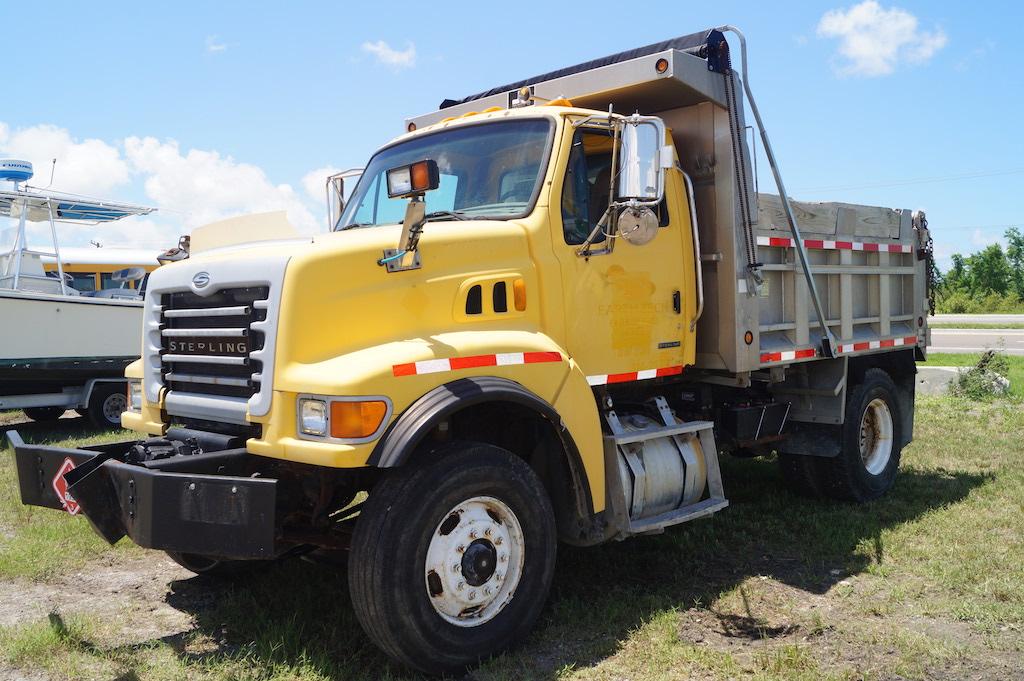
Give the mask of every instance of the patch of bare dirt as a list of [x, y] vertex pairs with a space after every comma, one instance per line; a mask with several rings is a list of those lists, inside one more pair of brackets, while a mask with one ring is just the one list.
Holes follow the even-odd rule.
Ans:
[[[63, 616], [78, 614], [94, 616], [106, 623], [120, 623], [121, 634], [135, 642], [169, 636], [192, 630], [193, 616], [169, 605], [166, 598], [171, 582], [194, 576], [160, 553], [154, 552], [141, 557], [128, 559], [109, 557], [91, 563], [45, 583], [26, 580], [0, 581], [0, 626], [8, 626], [45, 619], [49, 613], [56, 612]], [[215, 585], [205, 589], [201, 586], [189, 590], [195, 599], [211, 598]]]

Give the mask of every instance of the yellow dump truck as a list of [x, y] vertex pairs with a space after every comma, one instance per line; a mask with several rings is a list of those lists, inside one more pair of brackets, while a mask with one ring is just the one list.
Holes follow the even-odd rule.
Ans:
[[[149, 439], [70, 450], [14, 441], [23, 502], [84, 514], [103, 537], [163, 550], [197, 573], [216, 573], [317, 548], [347, 548], [353, 608], [371, 640], [397, 660], [431, 673], [460, 669], [505, 648], [531, 628], [542, 610], [556, 565], [556, 544], [588, 545], [656, 532], [727, 508], [718, 453], [777, 456], [785, 479], [802, 493], [869, 502], [889, 490], [913, 428], [915, 363], [926, 347], [930, 242], [923, 214], [846, 204], [790, 202], [745, 77], [732, 67], [725, 27], [651, 45], [483, 92], [406, 121], [406, 132], [374, 154], [326, 233], [311, 238], [262, 241], [200, 250], [151, 274], [146, 299], [142, 356], [127, 372], [132, 384], [122, 424]], [[744, 102], [755, 118], [780, 196], [757, 194]]]

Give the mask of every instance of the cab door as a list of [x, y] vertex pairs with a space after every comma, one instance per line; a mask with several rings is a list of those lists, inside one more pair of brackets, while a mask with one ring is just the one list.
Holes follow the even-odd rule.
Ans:
[[[562, 271], [567, 350], [593, 386], [679, 374], [694, 358], [693, 334], [689, 328], [695, 306], [693, 261], [688, 208], [682, 196], [681, 172], [673, 168], [666, 173], [666, 197], [658, 209], [660, 226], [654, 239], [645, 245], [634, 245], [616, 237], [610, 253], [581, 257], [577, 252], [598, 222], [609, 202], [609, 185], [612, 180], [611, 155], [612, 137], [602, 129], [581, 127], [565, 133], [572, 136], [560, 188], [555, 185], [551, 203], [554, 248]], [[593, 241], [595, 251], [603, 250], [614, 237], [601, 234]]]

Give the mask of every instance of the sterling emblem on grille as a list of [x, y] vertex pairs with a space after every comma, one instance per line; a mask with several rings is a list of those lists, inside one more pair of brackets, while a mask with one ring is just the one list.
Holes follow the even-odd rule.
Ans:
[[208, 285], [210, 281], [210, 274], [204, 271], [202, 271], [197, 273], [193, 276], [192, 281], [193, 285], [197, 288], [202, 288]]
[[169, 340], [167, 346], [168, 351], [173, 354], [185, 354], [243, 356], [248, 355], [249, 347], [246, 339], [221, 339], [217, 338], [201, 339], [184, 338]]

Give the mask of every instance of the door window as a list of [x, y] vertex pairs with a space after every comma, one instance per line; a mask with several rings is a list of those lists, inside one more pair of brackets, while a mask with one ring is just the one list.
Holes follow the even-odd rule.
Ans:
[[[562, 217], [565, 242], [570, 245], [582, 245], [605, 213], [609, 205], [612, 176], [612, 137], [609, 131], [582, 128], [575, 131], [562, 192]], [[659, 216], [659, 225], [663, 227], [669, 224], [667, 207], [664, 198], [656, 210]], [[602, 243], [606, 237], [600, 231], [591, 243]], [[607, 222], [605, 232], [610, 230]]]

